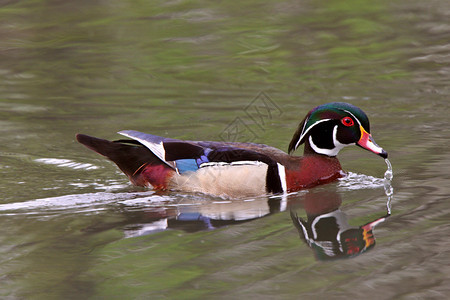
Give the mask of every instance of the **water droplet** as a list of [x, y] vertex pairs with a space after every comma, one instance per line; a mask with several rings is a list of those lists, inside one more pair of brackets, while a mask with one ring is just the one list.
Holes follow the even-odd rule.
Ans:
[[385, 161], [387, 165], [388, 168], [384, 175], [384, 179], [390, 181], [392, 181], [393, 177], [393, 175], [392, 166], [390, 162], [386, 157]]
[[394, 190], [391, 184], [393, 177], [393, 175], [392, 166], [390, 162], [386, 157], [385, 161], [387, 165], [387, 170], [384, 175], [384, 187], [385, 193], [388, 198], [387, 203], [387, 210], [389, 216], [391, 213], [391, 202]]

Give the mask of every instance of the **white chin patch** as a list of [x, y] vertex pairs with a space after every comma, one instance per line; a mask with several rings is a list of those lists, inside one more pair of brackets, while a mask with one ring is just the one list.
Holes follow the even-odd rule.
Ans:
[[350, 145], [352, 144], [343, 144], [338, 141], [336, 136], [337, 134], [337, 130], [338, 126], [336, 125], [333, 130], [333, 143], [335, 147], [332, 149], [320, 148], [314, 144], [313, 139], [312, 141], [312, 136], [309, 136], [309, 140], [311, 148], [317, 153], [329, 156], [337, 156], [340, 150], [346, 146]]

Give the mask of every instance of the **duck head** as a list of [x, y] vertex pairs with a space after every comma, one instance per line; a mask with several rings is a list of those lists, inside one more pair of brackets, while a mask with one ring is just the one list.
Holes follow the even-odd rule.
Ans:
[[370, 126], [369, 121], [365, 113], [359, 108], [350, 104], [342, 102], [335, 102], [321, 105], [311, 110], [300, 124], [289, 145], [289, 153], [295, 151], [301, 144], [305, 143], [305, 154], [311, 154], [315, 153], [335, 157], [343, 147], [355, 144], [384, 158], [387, 158], [388, 154], [379, 146], [375, 142], [370, 133]]

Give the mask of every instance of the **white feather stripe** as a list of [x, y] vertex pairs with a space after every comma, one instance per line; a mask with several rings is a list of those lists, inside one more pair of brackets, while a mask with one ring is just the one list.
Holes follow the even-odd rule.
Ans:
[[265, 164], [259, 161], [235, 161], [230, 163], [224, 162], [208, 162], [200, 164], [199, 168], [211, 167], [218, 166], [226, 166], [230, 165], [230, 166], [249, 165], [256, 165]]
[[332, 149], [320, 148], [316, 145], [315, 145], [313, 141], [312, 136], [309, 137], [309, 140], [311, 148], [317, 153], [322, 154], [329, 156], [336, 156], [342, 148], [349, 145], [340, 143], [337, 139], [337, 132], [338, 126], [336, 125], [333, 129], [333, 143], [335, 147]]
[[[300, 137], [295, 146], [294, 150], [296, 150], [300, 144], [300, 142], [311, 129], [312, 128], [316, 125], [323, 122], [331, 120], [332, 119], [324, 119], [317, 121], [306, 129], [306, 132], [303, 127], [302, 133]], [[304, 122], [306, 123], [305, 124], [304, 127], [305, 127], [308, 120]]]
[[343, 110], [346, 112], [352, 116], [353, 116], [353, 117], [357, 122], [361, 127], [361, 124], [358, 118], [353, 114], [349, 111], [347, 110]]
[[283, 192], [285, 193], [287, 190], [286, 175], [285, 171], [285, 167], [279, 163], [277, 163], [279, 176]]
[[171, 167], [176, 169], [173, 164], [168, 163], [165, 159], [165, 151], [162, 140], [160, 143], [153, 143], [135, 136], [129, 134], [125, 131], [120, 131], [122, 132], [117, 132], [120, 134], [130, 138], [136, 140], [142, 144], [146, 147], [162, 161]]
[[333, 157], [337, 155], [339, 151], [335, 148], [331, 149], [320, 148], [314, 144], [313, 140], [311, 135], [309, 138], [310, 145], [313, 150], [317, 153], [322, 154]]

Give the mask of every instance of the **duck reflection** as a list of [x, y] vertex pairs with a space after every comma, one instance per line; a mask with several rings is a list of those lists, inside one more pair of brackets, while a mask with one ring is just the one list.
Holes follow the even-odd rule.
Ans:
[[349, 226], [347, 216], [340, 208], [342, 201], [338, 193], [331, 191], [311, 191], [304, 195], [302, 203], [307, 216], [306, 220], [299, 217], [294, 209], [291, 208], [290, 213], [293, 223], [297, 229], [301, 238], [313, 251], [317, 259], [322, 260], [330, 260], [342, 258], [349, 258], [360, 254], [372, 249], [375, 245], [375, 238], [372, 230], [379, 224], [385, 221], [389, 215], [389, 208], [387, 214], [371, 221], [358, 227]]
[[[289, 210], [294, 226], [298, 230], [300, 237], [313, 251], [318, 260], [328, 260], [353, 257], [372, 249], [375, 245], [374, 228], [388, 218], [390, 214], [390, 195], [387, 204], [387, 214], [359, 226], [350, 226], [346, 214], [340, 209], [342, 202], [340, 194], [332, 187], [327, 188], [318, 188], [289, 195], [280, 196], [264, 197], [242, 200], [203, 199], [192, 204], [192, 198], [186, 196], [186, 201], [151, 207], [127, 206], [122, 207], [121, 213], [126, 219], [120, 224], [124, 231], [125, 237], [135, 237], [172, 229], [188, 232], [193, 232], [217, 229], [221, 227], [242, 224], [280, 212]], [[298, 217], [306, 212], [306, 219]]]
[[[187, 232], [194, 232], [206, 230], [213, 230], [221, 227], [240, 224], [248, 222], [282, 211], [286, 211], [287, 200], [279, 197], [261, 197], [252, 199], [225, 201], [221, 200], [215, 201], [204, 201], [203, 203], [194, 205], [182, 203], [174, 206], [165, 206], [131, 210], [125, 209], [124, 213], [129, 215], [128, 220], [133, 219], [133, 223], [125, 226], [124, 231], [126, 237], [132, 237], [150, 234], [165, 230], [172, 229], [181, 230]], [[136, 223], [140, 221], [144, 223]]]

